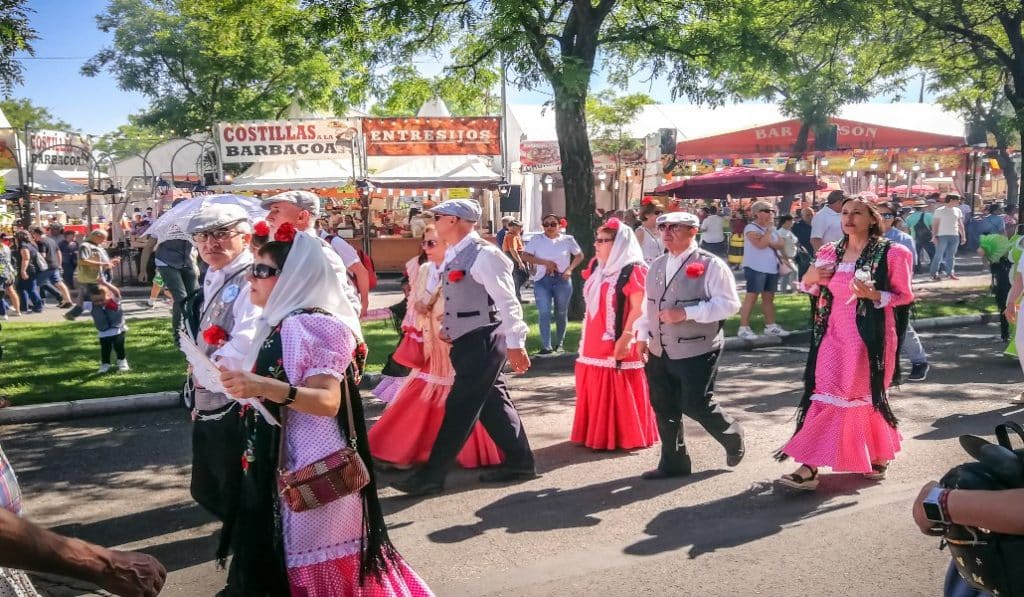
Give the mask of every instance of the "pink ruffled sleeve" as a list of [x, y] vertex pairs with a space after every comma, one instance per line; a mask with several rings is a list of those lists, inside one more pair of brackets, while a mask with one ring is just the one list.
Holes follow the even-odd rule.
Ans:
[[875, 303], [876, 308], [893, 307], [907, 305], [915, 301], [911, 283], [912, 279], [913, 256], [909, 249], [897, 243], [892, 243], [887, 254], [887, 264], [890, 289], [886, 291], [881, 291], [881, 299]]
[[301, 385], [308, 378], [317, 375], [330, 375], [340, 381], [344, 379], [346, 370], [351, 362], [356, 345], [355, 337], [349, 328], [337, 318], [320, 314], [300, 314], [285, 319], [281, 331], [284, 367], [290, 381], [294, 385]]

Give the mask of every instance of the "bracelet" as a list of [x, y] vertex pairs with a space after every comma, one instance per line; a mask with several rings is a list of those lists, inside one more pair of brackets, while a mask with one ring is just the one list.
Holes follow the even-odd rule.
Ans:
[[296, 400], [298, 388], [290, 383], [289, 386], [289, 390], [286, 398], [283, 404], [286, 405], [290, 405]]

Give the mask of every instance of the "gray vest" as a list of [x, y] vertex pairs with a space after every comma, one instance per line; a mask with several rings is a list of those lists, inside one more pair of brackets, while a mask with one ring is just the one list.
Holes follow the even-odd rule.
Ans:
[[660, 358], [664, 353], [669, 359], [686, 359], [719, 350], [723, 343], [722, 322], [698, 323], [689, 320], [674, 324], [662, 323], [659, 318], [659, 311], [672, 308], [680, 309], [710, 299], [706, 291], [704, 275], [694, 278], [687, 277], [685, 271], [688, 264], [703, 263], [706, 270], [717, 257], [698, 248], [682, 265], [671, 280], [666, 280], [667, 254], [659, 257], [651, 264], [646, 280], [647, 310], [648, 323], [651, 336], [648, 347], [650, 352]]
[[[469, 272], [479, 253], [488, 242], [480, 239], [460, 251], [447, 265], [442, 274], [444, 305], [444, 314], [442, 322], [442, 331], [450, 340], [454, 340], [472, 331], [499, 321], [494, 303], [484, 286], [475, 281]], [[462, 271], [464, 275], [457, 283], [450, 280], [451, 272]]]
[[[228, 273], [225, 277], [225, 282], [215, 293], [212, 297], [206, 297], [199, 326], [200, 331], [215, 325], [231, 333], [235, 323], [233, 309], [234, 301], [245, 293], [249, 292], [249, 285], [245, 273], [246, 265], [232, 273]], [[200, 411], [208, 411], [220, 408], [233, 401], [225, 395], [198, 388], [195, 391], [195, 407]], [[212, 355], [218, 347], [205, 344], [201, 331], [195, 340], [198, 347], [208, 356]]]

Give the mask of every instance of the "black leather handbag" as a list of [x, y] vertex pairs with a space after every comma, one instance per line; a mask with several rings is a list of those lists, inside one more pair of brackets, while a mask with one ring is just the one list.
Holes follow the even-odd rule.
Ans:
[[[952, 524], [945, 532], [942, 545], [949, 547], [956, 568], [965, 581], [973, 587], [1001, 597], [1024, 597], [1024, 536], [995, 533], [981, 528]], [[940, 481], [940, 486], [951, 489], [980, 490], [1000, 490], [1024, 488], [1024, 448], [1014, 449], [1010, 437], [1011, 431], [1024, 441], [1024, 428], [1013, 421], [997, 426], [995, 430], [998, 444], [993, 444], [977, 436], [965, 435], [960, 437], [961, 446], [977, 461], [960, 465], [947, 472]]]

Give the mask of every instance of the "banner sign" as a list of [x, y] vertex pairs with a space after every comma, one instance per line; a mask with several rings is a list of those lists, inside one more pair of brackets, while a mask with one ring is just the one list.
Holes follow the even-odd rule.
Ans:
[[368, 118], [362, 120], [362, 128], [365, 139], [367, 156], [475, 155], [501, 155], [500, 130], [500, 117], [476, 117], [472, 118], [450, 117], [430, 117], [426, 118]]
[[[520, 142], [520, 172], [551, 173], [560, 171], [561, 164], [558, 143], [557, 141]], [[593, 157], [594, 169], [599, 170], [614, 171], [617, 167], [641, 167], [645, 165], [644, 154], [644, 148], [640, 147], [634, 150], [625, 150], [620, 153], [617, 163], [614, 156], [594, 151]]]
[[[30, 148], [29, 157], [35, 170], [88, 171], [90, 167], [90, 158], [91, 146], [87, 137], [79, 133], [63, 131], [41, 130], [30, 130]], [[12, 129], [4, 129], [4, 140], [9, 148], [13, 149], [21, 145], [16, 139], [17, 133]]]
[[219, 123], [215, 129], [222, 163], [240, 163], [350, 158], [353, 144], [359, 133], [359, 121], [355, 119], [318, 119], [314, 120], [268, 121], [251, 121], [235, 123]]

